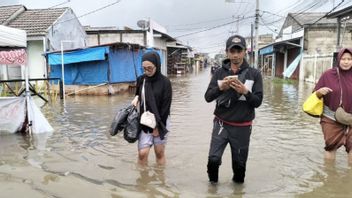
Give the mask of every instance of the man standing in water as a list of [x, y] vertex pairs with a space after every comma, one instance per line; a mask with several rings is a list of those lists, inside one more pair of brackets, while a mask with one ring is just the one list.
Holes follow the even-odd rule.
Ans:
[[216, 100], [216, 107], [214, 113], [213, 129], [208, 159], [207, 170], [210, 183], [218, 183], [218, 177], [219, 167], [221, 164], [221, 159], [228, 142], [231, 147], [233, 176], [232, 180], [236, 183], [242, 183], [244, 182], [250, 137], [252, 128], [252, 121], [255, 117], [255, 109], [261, 105], [263, 97], [263, 88], [262, 77], [260, 71], [249, 66], [245, 58], [246, 52], [246, 43], [244, 37], [235, 35], [228, 38], [226, 45], [226, 49], [227, 59], [224, 60], [221, 68], [217, 70], [213, 75], [205, 95], [205, 101], [210, 102]]

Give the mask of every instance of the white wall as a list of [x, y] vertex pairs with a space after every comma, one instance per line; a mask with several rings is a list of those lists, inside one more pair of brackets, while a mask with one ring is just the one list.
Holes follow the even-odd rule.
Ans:
[[72, 42], [66, 42], [63, 46], [64, 50], [69, 49], [77, 48], [81, 48], [86, 46], [86, 33], [84, 29], [75, 15], [71, 9], [68, 9], [49, 29], [48, 31], [47, 38], [49, 41], [47, 48], [50, 51], [57, 51], [61, 50], [61, 41], [63, 40], [67, 40]]
[[162, 60], [161, 65], [161, 73], [165, 75], [166, 77], [167, 75], [167, 51], [165, 50], [161, 50], [161, 54], [163, 62]]
[[43, 51], [43, 42], [41, 41], [28, 41], [27, 46], [27, 52], [28, 60], [27, 65], [29, 69], [29, 78], [42, 78], [47, 77], [46, 70], [45, 57], [41, 54], [45, 53]]
[[0, 64], [0, 80], [8, 80], [7, 75], [7, 65], [4, 65]]
[[[336, 28], [331, 28], [329, 29], [309, 29], [309, 30], [305, 36], [305, 40], [307, 48], [308, 49], [304, 52], [309, 55], [322, 54], [331, 54], [336, 51], [337, 37], [337, 33]], [[344, 32], [342, 27], [341, 34], [341, 47], [350, 47], [352, 44], [352, 34], [350, 29], [346, 29]]]
[[90, 35], [87, 35], [87, 40], [86, 38], [87, 44], [86, 42], [87, 46], [97, 46], [99, 44], [98, 41], [98, 35], [94, 34]]
[[120, 42], [120, 35], [118, 34], [100, 34], [100, 45], [113, 43], [117, 42]]
[[[118, 42], [129, 43], [134, 44], [138, 44], [142, 46], [145, 46], [145, 42], [144, 35], [143, 33], [102, 33], [98, 36], [97, 34], [92, 34], [88, 35], [87, 40], [87, 46], [95, 46], [99, 44], [106, 44]], [[100, 37], [100, 42], [99, 40]]]
[[125, 33], [123, 34], [122, 35], [122, 41], [120, 42], [129, 43], [138, 44], [142, 46], [145, 46], [145, 41], [144, 34], [142, 33]]

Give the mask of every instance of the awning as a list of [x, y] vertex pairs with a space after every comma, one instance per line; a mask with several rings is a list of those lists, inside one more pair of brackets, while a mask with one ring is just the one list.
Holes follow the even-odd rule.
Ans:
[[27, 41], [26, 32], [23, 30], [12, 28], [6, 26], [0, 25], [0, 46], [11, 47], [26, 47], [27, 45]]
[[262, 55], [269, 54], [273, 53], [274, 49], [273, 45], [269, 45], [269, 46], [263, 48], [259, 50], [259, 55]]
[[[80, 49], [68, 52], [64, 52], [64, 58], [63, 56], [64, 62], [63, 60], [64, 64], [69, 64], [83, 62], [94, 61], [101, 60], [105, 60], [105, 54], [109, 53], [109, 47], [103, 46], [105, 47], [96, 47], [92, 48]], [[62, 58], [61, 53], [60, 53], [54, 52], [56, 53], [48, 53], [48, 61], [49, 65], [57, 65], [61, 64], [61, 60]]]
[[0, 53], [0, 64], [5, 64], [9, 65], [11, 64], [18, 65], [22, 65], [26, 63], [26, 53], [24, 49], [19, 49], [15, 50], [1, 50]]
[[281, 45], [282, 46], [288, 46], [290, 48], [294, 48], [296, 47], [301, 48], [302, 46], [293, 42], [294, 41], [299, 41], [300, 38], [296, 38], [294, 39], [288, 40], [272, 43], [260, 49], [259, 50], [259, 55], [273, 54], [272, 53], [276, 50], [274, 49]]

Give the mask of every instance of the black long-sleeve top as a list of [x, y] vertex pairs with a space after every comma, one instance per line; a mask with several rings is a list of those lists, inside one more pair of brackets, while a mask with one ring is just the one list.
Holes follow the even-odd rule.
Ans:
[[[170, 111], [172, 99], [172, 88], [170, 80], [168, 78], [161, 74], [159, 74], [152, 82], [151, 80], [151, 85], [156, 105], [162, 122], [166, 127], [166, 122], [169, 115], [170, 115]], [[136, 93], [139, 97], [141, 115], [144, 111], [141, 100], [141, 93], [143, 84], [144, 76], [137, 77]], [[147, 102], [146, 109], [146, 110], [150, 111], [153, 113], [150, 107]], [[161, 133], [163, 133], [163, 132], [159, 130], [159, 132], [161, 136], [166, 135]]]
[[[230, 61], [228, 59], [223, 62], [222, 67], [216, 70], [210, 82], [205, 95], [205, 101], [210, 102], [217, 100], [217, 104], [214, 113], [215, 116], [222, 120], [229, 122], [234, 122], [238, 123], [252, 121], [255, 117], [255, 109], [261, 105], [263, 97], [263, 85], [261, 73], [256, 69], [249, 67], [248, 63], [244, 61], [237, 72], [235, 74], [231, 69]], [[231, 75], [237, 75], [241, 76], [241, 74], [244, 74], [243, 79], [239, 78], [244, 84], [247, 80], [247, 83], [252, 84], [252, 89], [245, 95], [241, 95], [231, 88], [225, 91], [220, 91], [218, 84], [218, 80], [223, 80], [227, 76]], [[230, 102], [222, 103], [218, 99], [225, 95], [227, 95], [226, 97], [230, 98]]]

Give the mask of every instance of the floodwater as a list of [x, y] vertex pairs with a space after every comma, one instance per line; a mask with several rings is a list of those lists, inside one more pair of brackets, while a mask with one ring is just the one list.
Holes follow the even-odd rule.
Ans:
[[173, 96], [171, 123], [171, 131], [166, 149], [167, 163], [165, 167], [156, 167], [154, 153], [150, 155], [148, 168], [141, 168], [136, 165], [137, 151], [137, 144], [129, 144], [123, 139], [122, 134], [112, 137], [107, 133], [113, 116], [118, 109], [127, 105], [133, 97], [133, 94], [105, 97], [67, 97], [65, 109], [61, 104], [46, 105], [42, 110], [55, 130], [52, 134], [29, 137], [18, 135], [0, 135], [0, 197], [37, 197], [74, 198], [83, 197], [87, 198], [108, 197], [112, 198], [127, 197], [250, 197], [348, 197], [351, 191], [352, 181], [352, 171], [347, 162], [347, 156], [343, 149], [338, 150], [336, 163], [326, 163], [323, 159], [323, 140], [318, 119], [310, 117], [301, 111], [301, 104], [313, 88], [312, 84], [285, 81], [266, 78], [264, 82], [265, 97], [262, 106], [258, 109], [253, 129], [245, 183], [241, 185], [232, 183], [232, 173], [229, 146], [225, 151], [220, 169], [219, 184], [215, 186], [209, 184], [206, 172], [207, 157], [212, 127], [212, 114], [215, 103], [206, 103], [203, 96], [210, 79], [209, 70], [172, 78]]

